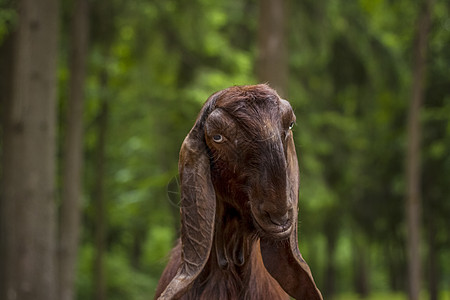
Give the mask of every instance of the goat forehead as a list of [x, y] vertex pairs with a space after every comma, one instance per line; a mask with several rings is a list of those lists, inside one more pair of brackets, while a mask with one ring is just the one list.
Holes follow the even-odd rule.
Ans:
[[264, 124], [261, 129], [261, 138], [264, 140], [271, 140], [274, 142], [278, 140], [279, 136], [279, 129], [278, 124], [274, 122], [275, 121], [268, 119], [266, 119], [261, 122]]
[[221, 106], [220, 108], [226, 111], [235, 121], [240, 127], [254, 138], [258, 140], [261, 139], [269, 139], [276, 136], [279, 130], [280, 122], [280, 111], [277, 102], [271, 101], [264, 102], [260, 101], [256, 102], [244, 101], [239, 101], [235, 102], [230, 102], [225, 106]]
[[253, 131], [252, 130], [251, 134], [255, 140], [259, 141], [272, 143], [278, 141], [280, 136], [280, 126], [281, 122], [279, 117], [269, 114], [260, 114], [262, 115], [254, 116], [253, 121], [254, 125], [251, 127]]

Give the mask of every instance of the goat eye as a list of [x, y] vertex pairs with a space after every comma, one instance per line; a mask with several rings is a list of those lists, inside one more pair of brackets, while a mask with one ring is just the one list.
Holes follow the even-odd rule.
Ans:
[[291, 130], [294, 126], [295, 123], [293, 122], [291, 122], [289, 126], [289, 130]]
[[223, 139], [222, 135], [218, 134], [214, 135], [213, 138], [214, 142], [219, 143], [223, 141]]

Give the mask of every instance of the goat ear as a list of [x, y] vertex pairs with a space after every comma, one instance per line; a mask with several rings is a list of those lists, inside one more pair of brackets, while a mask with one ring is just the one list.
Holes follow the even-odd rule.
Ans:
[[207, 261], [210, 254], [213, 238], [216, 204], [215, 193], [210, 174], [210, 162], [204, 135], [204, 124], [209, 114], [213, 110], [218, 93], [210, 97], [202, 109], [197, 119], [195, 124], [184, 141], [180, 150], [179, 169], [181, 185], [181, 234], [182, 262], [175, 276], [167, 286], [158, 299], [178, 299], [187, 290], [203, 269]]
[[[271, 275], [277, 280], [280, 285], [288, 294], [296, 299], [308, 299], [317, 300], [322, 299], [322, 295], [316, 286], [310, 269], [306, 262], [303, 258], [298, 248], [297, 225], [297, 215], [295, 212], [294, 217], [294, 227], [288, 241], [283, 243], [275, 242], [265, 239], [261, 239], [260, 244], [263, 261], [266, 268]], [[290, 194], [294, 207], [298, 208], [299, 168], [293, 139], [292, 136], [288, 139], [287, 152], [288, 175]]]

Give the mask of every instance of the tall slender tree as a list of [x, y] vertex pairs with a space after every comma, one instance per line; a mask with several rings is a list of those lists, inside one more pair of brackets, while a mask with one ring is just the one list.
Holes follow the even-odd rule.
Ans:
[[4, 247], [0, 263], [4, 288], [0, 292], [0, 299], [43, 300], [56, 300], [56, 222], [55, 203], [56, 97], [56, 69], [58, 53], [59, 0], [20, 0], [18, 4], [18, 25], [14, 38], [14, 54], [11, 79], [12, 83], [11, 97], [5, 100], [6, 112], [3, 125], [4, 137], [2, 165], [2, 205], [1, 210], [2, 232]]
[[74, 299], [74, 284], [76, 272], [76, 265], [80, 226], [80, 217], [82, 186], [81, 179], [83, 161], [82, 157], [83, 149], [83, 123], [84, 85], [88, 47], [89, 15], [89, 5], [88, 0], [75, 0], [72, 18], [71, 31], [70, 59], [69, 63], [70, 73], [68, 105], [66, 116], [67, 123], [66, 127], [64, 148], [63, 171], [62, 200], [60, 214], [58, 277], [59, 281], [58, 292], [58, 299], [63, 300], [69, 300]]
[[[13, 43], [12, 36], [9, 34], [0, 46], [0, 90], [2, 91], [0, 94], [1, 124], [2, 127], [6, 125], [7, 114], [6, 110], [8, 102], [10, 101], [12, 90], [12, 82], [11, 77], [12, 71]], [[3, 199], [2, 193], [0, 196], [0, 265], [2, 262], [2, 257], [5, 258], [9, 251], [7, 251], [9, 237], [8, 239], [5, 231], [8, 226], [9, 218], [6, 218], [3, 212], [8, 204]], [[0, 268], [0, 298], [5, 294], [1, 291], [6, 291], [6, 284], [8, 275], [6, 271], [6, 266], [2, 264], [3, 269]], [[0, 149], [3, 149], [3, 134], [0, 140]], [[0, 130], [1, 134], [5, 130]]]
[[259, 0], [259, 7], [258, 56], [256, 69], [259, 82], [267, 82], [279, 93], [281, 97], [287, 97], [288, 71], [287, 50], [286, 23], [287, 17], [285, 0]]
[[[102, 98], [98, 119], [97, 128], [98, 132], [96, 152], [96, 161], [95, 168], [96, 178], [93, 193], [95, 217], [94, 230], [95, 238], [94, 242], [95, 250], [93, 268], [93, 277], [94, 289], [93, 300], [106, 300], [106, 292], [105, 259], [105, 250], [107, 225], [106, 210], [106, 203], [104, 194], [105, 174], [105, 152], [108, 121], [108, 112], [109, 108], [107, 99]], [[107, 74], [105, 70], [101, 73], [101, 86], [105, 89], [107, 85]]]
[[414, 43], [413, 68], [413, 77], [411, 91], [411, 96], [408, 115], [407, 132], [408, 141], [406, 161], [407, 196], [406, 203], [407, 231], [408, 264], [409, 268], [408, 285], [409, 299], [414, 300], [418, 300], [421, 287], [422, 278], [420, 249], [421, 211], [421, 195], [420, 188], [421, 182], [420, 153], [421, 133], [420, 114], [424, 96], [424, 83], [426, 63], [426, 58], [429, 30], [431, 19], [431, 14], [432, 0], [425, 0], [423, 9], [420, 10], [417, 23], [417, 29]]

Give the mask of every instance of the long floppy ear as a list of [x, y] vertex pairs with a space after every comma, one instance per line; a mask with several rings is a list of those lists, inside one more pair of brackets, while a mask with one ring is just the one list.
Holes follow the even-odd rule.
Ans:
[[213, 238], [216, 204], [215, 193], [210, 174], [210, 161], [204, 135], [204, 125], [207, 118], [210, 113], [214, 108], [216, 99], [221, 92], [211, 95], [200, 112], [195, 124], [185, 139], [180, 150], [179, 169], [181, 185], [181, 234], [182, 262], [175, 276], [167, 286], [158, 299], [161, 300], [172, 299], [176, 299], [183, 295], [204, 268], [210, 254]]
[[[267, 239], [261, 239], [260, 244], [263, 261], [266, 268], [271, 275], [277, 280], [280, 285], [288, 294], [296, 299], [308, 299], [318, 300], [323, 299], [321, 294], [316, 286], [310, 269], [306, 262], [302, 257], [298, 248], [297, 223], [297, 211], [294, 214], [293, 226], [294, 226], [288, 241], [282, 243], [278, 242], [274, 242]], [[297, 158], [292, 134], [288, 140], [287, 151], [287, 155], [288, 175], [290, 194], [294, 206], [297, 210], [298, 205], [299, 171]]]

